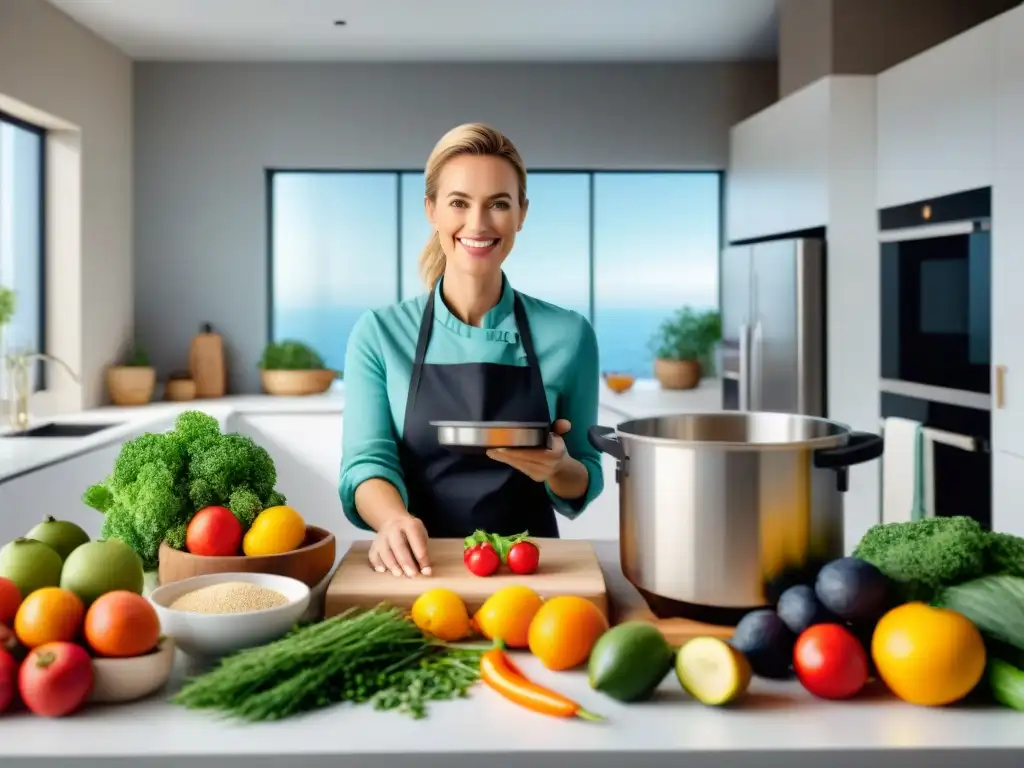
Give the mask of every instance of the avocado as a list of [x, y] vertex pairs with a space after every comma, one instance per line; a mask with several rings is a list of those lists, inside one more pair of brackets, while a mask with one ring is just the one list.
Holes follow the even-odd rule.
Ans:
[[831, 562], [822, 568], [818, 575], [815, 586], [815, 593], [824, 607], [843, 620], [851, 622], [872, 621], [879, 619], [889, 608], [891, 582], [879, 569], [872, 564], [854, 557], [845, 557]]
[[634, 702], [649, 699], [672, 668], [675, 658], [675, 652], [660, 631], [648, 622], [631, 621], [618, 625], [605, 632], [598, 640], [590, 654], [588, 677], [591, 688], [621, 702]]
[[751, 681], [752, 671], [748, 659], [739, 651], [724, 641], [714, 637], [698, 637], [687, 641], [678, 651], [675, 668], [681, 686], [697, 701], [710, 706], [721, 706], [735, 701], [747, 691]]
[[836, 623], [836, 618], [818, 600], [813, 587], [806, 585], [798, 585], [789, 588], [780, 596], [776, 610], [778, 615], [793, 634], [797, 636], [810, 626], [823, 623]]
[[739, 622], [729, 643], [746, 656], [755, 675], [765, 678], [782, 680], [791, 678], [792, 653], [796, 638], [776, 612], [770, 609], [760, 609], [746, 614]]

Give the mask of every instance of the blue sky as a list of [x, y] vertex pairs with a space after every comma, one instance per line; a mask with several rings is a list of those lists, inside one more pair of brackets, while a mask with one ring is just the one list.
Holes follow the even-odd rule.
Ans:
[[[593, 209], [595, 328], [615, 370], [647, 368], [646, 342], [660, 320], [682, 305], [717, 307], [720, 215], [720, 175], [713, 173], [605, 173], [533, 172], [528, 179], [529, 214], [504, 269], [514, 287], [526, 293], [587, 314], [589, 302], [590, 187], [593, 183]], [[367, 308], [384, 305], [405, 298], [424, 291], [418, 275], [418, 255], [431, 233], [423, 209], [423, 173], [287, 172], [274, 175], [274, 287], [275, 337], [304, 335], [309, 343], [319, 344], [332, 359], [352, 316]]]

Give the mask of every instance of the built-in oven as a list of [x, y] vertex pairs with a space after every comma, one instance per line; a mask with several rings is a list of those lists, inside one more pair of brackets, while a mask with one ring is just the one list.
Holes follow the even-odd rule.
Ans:
[[985, 529], [991, 529], [992, 511], [992, 467], [990, 451], [991, 435], [991, 411], [984, 408], [975, 408], [882, 392], [880, 408], [883, 419], [891, 417], [910, 419], [922, 425], [921, 469], [923, 490], [922, 511], [925, 517], [944, 517], [964, 515], [976, 519]]
[[927, 401], [976, 409], [990, 409], [991, 321], [991, 192], [985, 188], [881, 210], [879, 214], [881, 261], [881, 391]]

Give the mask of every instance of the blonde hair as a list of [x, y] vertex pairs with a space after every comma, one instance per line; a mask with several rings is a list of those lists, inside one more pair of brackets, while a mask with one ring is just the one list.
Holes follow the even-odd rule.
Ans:
[[[441, 137], [428, 157], [425, 170], [425, 195], [431, 202], [436, 202], [440, 174], [446, 163], [457, 156], [466, 155], [499, 157], [509, 161], [516, 173], [519, 190], [518, 198], [521, 206], [526, 205], [526, 168], [516, 148], [508, 138], [496, 129], [481, 123], [467, 123], [454, 128]], [[439, 240], [438, 234], [435, 230], [419, 257], [419, 265], [421, 276], [427, 288], [432, 290], [445, 271], [446, 257]]]

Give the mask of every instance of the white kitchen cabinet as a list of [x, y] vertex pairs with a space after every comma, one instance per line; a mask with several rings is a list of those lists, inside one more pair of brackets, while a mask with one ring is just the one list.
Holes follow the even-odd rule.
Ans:
[[344, 516], [338, 495], [342, 449], [342, 413], [311, 413], [239, 414], [234, 418], [233, 429], [252, 438], [270, 453], [275, 462], [278, 478], [278, 487], [287, 498], [289, 505], [299, 511], [307, 522], [330, 530], [341, 540], [366, 539], [372, 535], [355, 527]]
[[993, 145], [996, 92], [996, 64], [997, 30], [1002, 20], [998, 16], [878, 74], [877, 82], [877, 208], [883, 208], [961, 191], [992, 185], [996, 165]]
[[730, 153], [726, 184], [726, 218], [727, 238], [730, 242], [825, 226], [828, 216], [829, 116], [832, 78], [823, 78], [781, 100], [733, 127], [730, 134]]
[[999, 450], [992, 450], [992, 481], [993, 485], [992, 526], [993, 530], [1024, 537], [1024, 469], [1024, 457]]
[[[1024, 130], [1024, 46], [1024, 7], [1019, 7], [999, 18], [997, 49], [997, 93], [995, 109], [995, 150], [998, 159], [993, 194], [992, 273], [993, 445], [995, 450], [1024, 456], [1024, 346], [1019, 332], [1024, 325]], [[1006, 494], [1000, 482], [994, 480], [994, 503], [997, 509], [1005, 502], [1018, 507], [1021, 497]]]
[[120, 444], [114, 444], [73, 457], [0, 483], [0, 545], [25, 534], [48, 515], [78, 524], [93, 538], [98, 537], [103, 521], [103, 515], [82, 503], [81, 496], [88, 487], [106, 478], [111, 472], [120, 449]]
[[[602, 463], [604, 482], [604, 488], [602, 492], [579, 517], [571, 521], [559, 515], [558, 522], [561, 537], [568, 539], [617, 540], [619, 536], [619, 487], [615, 480], [616, 461], [610, 455], [602, 454]], [[598, 425], [613, 427], [625, 420], [618, 413], [602, 408], [598, 412]]]

